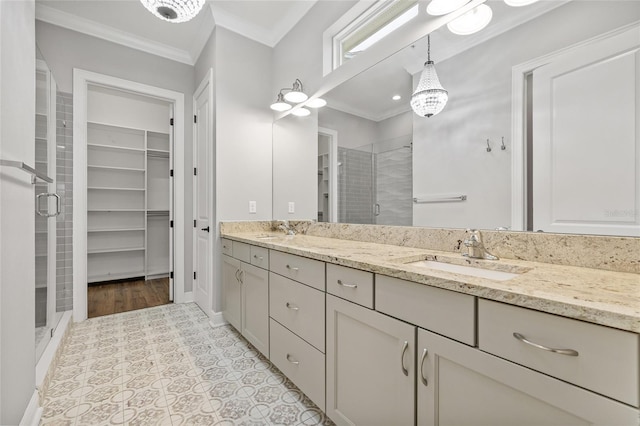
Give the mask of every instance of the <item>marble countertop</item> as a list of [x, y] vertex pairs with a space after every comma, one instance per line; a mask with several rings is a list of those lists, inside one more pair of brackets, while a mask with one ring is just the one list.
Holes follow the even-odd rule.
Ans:
[[[633, 332], [640, 333], [640, 275], [631, 273], [615, 272], [572, 266], [564, 266], [510, 259], [494, 261], [467, 259], [455, 253], [399, 246], [304, 235], [287, 236], [281, 233], [251, 231], [253, 232], [223, 232], [222, 237], [288, 253], [402, 279], [467, 294]], [[427, 259], [436, 259], [444, 262], [515, 273], [517, 277], [504, 281], [499, 281], [421, 267], [409, 263]]]

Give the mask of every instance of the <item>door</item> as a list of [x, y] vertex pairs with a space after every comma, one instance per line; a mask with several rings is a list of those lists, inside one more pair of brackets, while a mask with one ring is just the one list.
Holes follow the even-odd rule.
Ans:
[[222, 306], [224, 319], [240, 332], [242, 331], [241, 324], [242, 289], [240, 280], [241, 262], [238, 260], [226, 255], [222, 255], [222, 294], [223, 302]]
[[268, 358], [269, 356], [269, 275], [268, 271], [249, 264], [242, 263], [240, 276], [242, 289], [242, 335], [255, 347]]
[[640, 182], [640, 133], [636, 124], [640, 113], [640, 25], [620, 34], [597, 41], [572, 51], [533, 72], [533, 231], [640, 236]]
[[415, 327], [379, 313], [332, 296], [327, 295], [326, 386], [326, 407], [328, 416], [339, 425], [398, 426], [414, 424], [415, 418]]
[[36, 270], [35, 293], [35, 329], [36, 359], [39, 359], [47, 345], [57, 324], [56, 307], [56, 217], [60, 212], [60, 199], [56, 193], [56, 114], [55, 110], [56, 100], [56, 85], [46, 65], [43, 61], [38, 60], [36, 72], [36, 109], [35, 168], [37, 172], [52, 179], [51, 184], [37, 179], [35, 186], [36, 207], [35, 218], [35, 266]]
[[210, 81], [205, 80], [196, 93], [194, 101], [194, 138], [195, 142], [194, 157], [194, 192], [195, 196], [194, 205], [195, 222], [194, 227], [194, 285], [195, 301], [203, 311], [209, 314], [212, 308], [212, 278], [213, 270], [212, 229], [215, 225], [211, 221], [213, 206], [212, 198], [214, 193], [212, 177], [213, 141], [211, 117], [212, 113], [211, 104]]
[[476, 349], [418, 328], [418, 368], [417, 401], [418, 425], [497, 426], [603, 425], [634, 424], [637, 420], [637, 411], [633, 408], [521, 366], [488, 354]]

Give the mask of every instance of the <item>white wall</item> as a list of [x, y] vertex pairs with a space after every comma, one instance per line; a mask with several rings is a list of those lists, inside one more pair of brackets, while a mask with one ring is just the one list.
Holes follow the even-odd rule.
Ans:
[[398, 148], [408, 144], [412, 140], [413, 124], [413, 117], [414, 113], [410, 110], [392, 117], [382, 120], [377, 123], [377, 143], [376, 152], [383, 152], [387, 150]]
[[[183, 93], [185, 97], [184, 133], [185, 147], [185, 160], [182, 166], [187, 170], [192, 170], [192, 135], [193, 109], [190, 100], [195, 89], [194, 80], [194, 67], [149, 54], [100, 39], [39, 21], [36, 21], [36, 41], [58, 84], [58, 90], [65, 92], [72, 92], [72, 76], [73, 68], [78, 68]], [[193, 216], [192, 179], [186, 179], [184, 188], [176, 188], [176, 191], [184, 190], [185, 198], [184, 208], [185, 226], [185, 269], [184, 273], [185, 293], [192, 290], [192, 229], [191, 220]]]
[[[317, 182], [318, 128], [318, 116], [315, 109], [310, 116], [304, 117], [289, 115], [273, 123], [273, 220], [304, 220], [317, 219], [318, 186]], [[288, 213], [288, 202], [294, 202], [295, 213]]]
[[338, 141], [339, 147], [352, 148], [357, 148], [374, 143], [378, 140], [378, 127], [377, 122], [363, 118], [358, 116], [333, 109], [327, 106], [323, 108], [319, 111], [318, 126], [338, 131]]
[[[640, 9], [635, 2], [571, 2], [529, 23], [525, 24], [446, 61], [435, 63], [442, 84], [449, 92], [449, 101], [442, 113], [430, 118], [414, 117], [414, 135], [413, 180], [414, 196], [419, 197], [431, 194], [454, 193], [467, 194], [467, 202], [414, 205], [414, 226], [491, 228], [511, 225], [511, 140], [511, 70], [513, 66], [541, 56], [631, 22], [640, 19]], [[486, 152], [486, 138], [491, 140], [492, 152]], [[505, 137], [506, 151], [500, 150], [501, 136]], [[413, 80], [415, 85], [419, 77], [418, 73]]]
[[[0, 425], [18, 424], [35, 390], [35, 246], [34, 189], [27, 174], [16, 169], [0, 167]], [[34, 0], [0, 1], [0, 133], [0, 158], [21, 161], [34, 167], [35, 151], [35, 59]]]

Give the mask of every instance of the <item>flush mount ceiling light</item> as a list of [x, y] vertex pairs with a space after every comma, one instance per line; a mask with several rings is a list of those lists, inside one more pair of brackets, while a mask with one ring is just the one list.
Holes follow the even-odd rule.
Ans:
[[471, 1], [469, 0], [432, 0], [428, 5], [426, 10], [428, 14], [435, 16], [445, 15], [450, 13], [458, 9]]
[[140, 0], [144, 7], [157, 17], [168, 22], [176, 23], [187, 22], [197, 15], [205, 4], [205, 0]]
[[492, 10], [487, 4], [482, 4], [460, 16], [447, 24], [448, 29], [454, 34], [463, 35], [468, 35], [480, 31], [488, 25], [492, 18]]
[[525, 6], [529, 5], [538, 1], [539, 0], [504, 0], [507, 5], [514, 7], [518, 7]]
[[392, 95], [392, 100], [397, 101], [401, 99], [402, 97], [399, 95], [394, 95], [393, 97]]
[[442, 86], [439, 81], [435, 68], [434, 63], [430, 58], [430, 36], [428, 36], [428, 59], [424, 66], [419, 82], [411, 98], [410, 105], [414, 112], [419, 116], [430, 117], [439, 113], [445, 106], [448, 100], [448, 92]]
[[292, 111], [291, 114], [295, 115], [296, 116], [302, 117], [310, 115], [311, 111], [306, 108], [302, 107]]
[[315, 98], [306, 103], [305, 106], [313, 108], [317, 108], [324, 107], [327, 103], [327, 101], [321, 98]]

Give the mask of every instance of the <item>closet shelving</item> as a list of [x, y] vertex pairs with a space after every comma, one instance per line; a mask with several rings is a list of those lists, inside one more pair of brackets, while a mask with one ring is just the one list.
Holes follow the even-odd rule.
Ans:
[[89, 122], [87, 126], [88, 154], [87, 172], [88, 214], [88, 236], [87, 243], [89, 283], [139, 277], [147, 279], [168, 276], [170, 267], [169, 252], [170, 183], [169, 179], [170, 161], [170, 139], [169, 134], [94, 122]]

